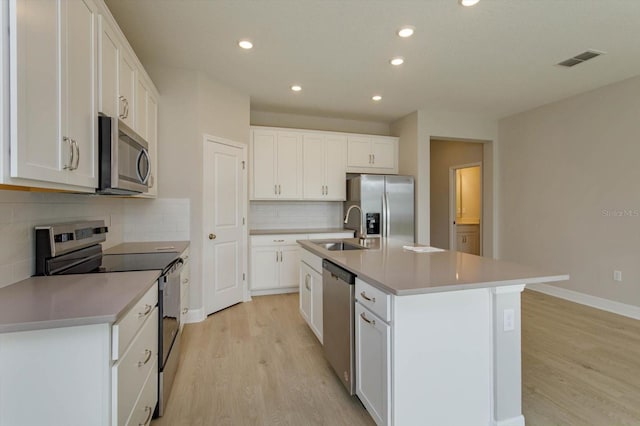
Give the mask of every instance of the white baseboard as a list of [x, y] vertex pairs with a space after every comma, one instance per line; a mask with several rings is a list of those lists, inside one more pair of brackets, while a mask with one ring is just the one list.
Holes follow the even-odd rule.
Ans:
[[289, 287], [287, 288], [270, 289], [264, 290], [250, 290], [251, 296], [255, 296], [272, 295], [290, 293], [298, 292], [300, 288], [296, 287]]
[[529, 289], [546, 294], [595, 308], [634, 319], [640, 319], [640, 307], [626, 304], [566, 289], [546, 284], [534, 284], [526, 286]]
[[195, 323], [203, 321], [207, 317], [204, 313], [204, 308], [199, 308], [201, 309], [189, 309], [189, 310], [185, 318], [185, 323], [187, 324], [191, 323]]
[[493, 424], [496, 426], [525, 426], [525, 420], [524, 416], [520, 415], [520, 416], [498, 421], [494, 421]]

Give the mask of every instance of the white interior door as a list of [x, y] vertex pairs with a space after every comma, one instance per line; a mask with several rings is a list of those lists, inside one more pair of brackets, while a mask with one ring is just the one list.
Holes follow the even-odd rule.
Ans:
[[244, 297], [245, 283], [246, 232], [244, 222], [246, 211], [246, 171], [243, 167], [246, 163], [246, 147], [232, 142], [206, 138], [204, 144], [204, 225], [203, 276], [205, 303], [205, 314], [210, 314], [242, 301]]

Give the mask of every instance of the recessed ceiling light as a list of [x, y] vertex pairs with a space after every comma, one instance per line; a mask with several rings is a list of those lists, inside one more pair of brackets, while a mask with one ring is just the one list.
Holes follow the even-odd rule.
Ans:
[[395, 65], [393, 66], [398, 66], [403, 64], [404, 63], [404, 59], [401, 57], [395, 57], [390, 60], [390, 64]]
[[299, 85], [292, 85], [291, 88], [292, 91], [297, 92], [301, 91], [302, 89], [303, 88]]
[[459, 3], [463, 6], [468, 7], [476, 5], [479, 1], [480, 0], [459, 0]]
[[252, 48], [253, 47], [253, 43], [251, 41], [247, 40], [240, 40], [238, 43], [239, 47], [240, 47], [247, 50]]
[[403, 38], [406, 38], [412, 36], [414, 33], [415, 28], [408, 26], [400, 29], [397, 33], [397, 35]]
[[383, 98], [379, 95], [374, 95], [372, 98], [372, 100], [377, 102], [378, 101], [379, 101]]

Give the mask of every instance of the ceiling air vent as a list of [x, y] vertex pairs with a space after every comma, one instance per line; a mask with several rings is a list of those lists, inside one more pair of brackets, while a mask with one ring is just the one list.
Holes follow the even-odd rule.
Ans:
[[604, 54], [606, 52], [602, 52], [593, 50], [588, 50], [573, 57], [558, 63], [557, 65], [565, 67], [572, 67], [579, 64], [596, 57]]

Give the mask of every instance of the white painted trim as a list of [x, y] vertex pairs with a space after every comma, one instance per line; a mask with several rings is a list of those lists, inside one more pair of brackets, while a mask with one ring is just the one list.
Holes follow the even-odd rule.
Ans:
[[251, 290], [251, 296], [252, 296], [274, 295], [279, 294], [294, 293], [299, 291], [299, 287], [289, 287], [285, 288], [274, 289], [258, 290]]
[[527, 285], [528, 289], [570, 301], [602, 310], [627, 317], [640, 320], [640, 307], [610, 300], [554, 286], [546, 284], [536, 284], [534, 285]]
[[492, 423], [496, 426], [525, 426], [525, 420], [524, 416], [520, 415], [520, 416], [500, 421], [495, 421]]
[[204, 308], [201, 308], [197, 309], [189, 309], [189, 310], [185, 317], [185, 324], [195, 323], [205, 321], [206, 317], [204, 313]]

